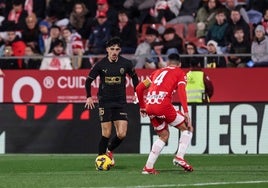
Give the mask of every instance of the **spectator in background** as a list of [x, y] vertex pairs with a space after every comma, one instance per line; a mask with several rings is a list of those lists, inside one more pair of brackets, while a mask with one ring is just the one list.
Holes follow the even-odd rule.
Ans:
[[175, 18], [169, 21], [168, 24], [175, 24], [182, 23], [186, 24], [193, 23], [200, 4], [201, 0], [183, 0], [182, 3], [181, 8], [179, 12], [179, 15]]
[[[219, 55], [223, 54], [222, 53], [218, 47], [218, 45], [216, 41], [210, 40], [209, 42], [208, 40], [207, 47], [208, 52], [206, 68], [217, 68], [226, 67], [226, 61], [224, 57]], [[209, 56], [212, 55], [214, 56]]]
[[160, 23], [165, 26], [167, 22], [175, 18], [179, 14], [180, 10], [182, 4], [180, 0], [156, 0], [155, 6], [150, 11], [151, 16], [152, 16], [157, 19], [156, 20], [157, 23]]
[[[17, 31], [12, 29], [11, 31], [7, 31], [7, 36], [6, 45], [10, 45], [12, 47], [13, 55], [16, 56], [24, 56], [25, 49], [26, 45], [22, 40], [21, 37], [20, 39], [21, 33], [19, 32], [15, 32]], [[22, 68], [23, 61], [24, 60], [19, 58], [17, 59], [19, 68]]]
[[139, 28], [141, 29], [141, 26], [145, 23], [152, 23], [152, 20], [150, 14], [150, 9], [154, 7], [155, 3], [155, 0], [126, 0], [123, 5], [130, 13], [130, 18], [133, 18], [136, 23], [139, 24]]
[[69, 18], [69, 15], [72, 9], [73, 5], [73, 1], [70, 2], [70, 0], [49, 0], [48, 3], [48, 5], [46, 11], [46, 19], [49, 23], [53, 24], [57, 21], [65, 18]]
[[64, 28], [61, 33], [61, 37], [65, 44], [65, 54], [68, 55], [72, 55], [72, 40], [71, 42], [72, 31], [70, 27], [66, 27], [68, 28]]
[[45, 55], [52, 52], [52, 51], [54, 47], [54, 43], [58, 40], [56, 39], [60, 39], [61, 35], [61, 31], [59, 26], [53, 25], [50, 28], [49, 37], [45, 47], [45, 51], [44, 55]]
[[88, 36], [88, 34], [86, 32], [86, 28], [85, 28], [87, 23], [87, 19], [89, 16], [89, 12], [84, 3], [78, 1], [78, 2], [75, 3], [69, 19], [70, 20], [70, 24], [82, 37], [82, 38], [86, 39]]
[[98, 24], [94, 27], [93, 27], [89, 37], [87, 45], [88, 51], [92, 54], [105, 54], [106, 52], [106, 47], [105, 49], [106, 44], [106, 40], [107, 42], [109, 40], [111, 36], [110, 31], [111, 33], [111, 26], [109, 22], [108, 21], [107, 16], [105, 12], [98, 12], [97, 17], [96, 15]]
[[135, 53], [135, 57], [134, 61], [135, 67], [136, 69], [140, 69], [144, 68], [144, 66], [146, 62], [146, 58], [149, 54], [150, 55], [152, 49], [151, 46], [154, 42], [159, 42], [158, 35], [159, 37], [159, 34], [157, 30], [151, 27], [148, 27], [146, 30], [145, 36], [145, 40], [137, 46]]
[[261, 23], [264, 27], [266, 34], [267, 36], [268, 34], [268, 7], [264, 12], [263, 17]]
[[239, 27], [243, 29], [245, 36], [245, 40], [249, 41], [251, 40], [250, 35], [250, 29], [249, 25], [245, 22], [242, 16], [241, 16], [239, 8], [234, 8], [236, 9], [231, 10], [231, 14], [229, 24], [226, 33], [226, 41], [228, 46], [235, 41], [234, 32], [235, 27]]
[[86, 56], [88, 54], [84, 54], [84, 52], [83, 42], [82, 42], [81, 38], [77, 37], [75, 37], [72, 41], [72, 55], [71, 60], [73, 69], [88, 69], [92, 67], [90, 63], [89, 58], [83, 58], [84, 55]]
[[[18, 64], [18, 61], [15, 59], [8, 59], [9, 58], [14, 56], [13, 50], [12, 47], [13, 46], [7, 45], [4, 47], [4, 51], [3, 58], [0, 59], [0, 70], [3, 69], [1, 70], [10, 69], [18, 69], [20, 68]], [[6, 60], [5, 57], [7, 58]]]
[[81, 40], [82, 43], [82, 39], [80, 35], [80, 34], [75, 31], [74, 31], [69, 27], [67, 27], [62, 30], [61, 37], [65, 43], [66, 48], [65, 49], [65, 54], [71, 56], [73, 52], [72, 51], [72, 44], [75, 39], [77, 40]]
[[6, 18], [4, 17], [6, 14], [7, 9], [6, 6], [6, 0], [0, 0], [0, 17], [2, 18]]
[[190, 67], [191, 67], [190, 71], [186, 74], [187, 76], [187, 83], [186, 87], [187, 97], [187, 102], [190, 103], [206, 103], [210, 102], [210, 98], [213, 96], [214, 88], [213, 84], [208, 75], [203, 71], [202, 71], [200, 62], [198, 61], [192, 61]]
[[54, 24], [59, 27], [61, 32], [66, 28], [70, 27], [69, 26], [69, 19], [67, 18], [63, 18], [63, 19], [56, 21]]
[[46, 52], [46, 47], [47, 47], [49, 42], [50, 28], [49, 23], [46, 21], [44, 20], [39, 23], [39, 29], [38, 44], [40, 52], [42, 55], [48, 52]]
[[44, 0], [25, 0], [24, 7], [24, 9], [28, 12], [28, 16], [29, 15], [33, 13], [36, 15], [37, 19], [37, 20], [41, 20], [45, 19], [46, 10], [47, 6], [46, 8], [46, 2], [48, 1]]
[[263, 26], [262, 25], [258, 25], [255, 30], [255, 36], [253, 41], [251, 47], [252, 60], [254, 64], [253, 66], [256, 67], [267, 67], [268, 65], [268, 39], [266, 35], [265, 37], [265, 31]]
[[203, 37], [205, 37], [207, 33], [207, 31], [215, 22], [215, 18], [216, 10], [222, 7], [223, 6], [219, 0], [208, 0], [207, 5], [206, 3], [200, 8], [198, 10], [195, 20], [197, 27], [196, 35], [198, 38]]
[[251, 58], [248, 56], [240, 56], [235, 54], [250, 54], [251, 52], [251, 42], [245, 40], [245, 35], [243, 29], [239, 27], [236, 27], [234, 30], [234, 35], [235, 39], [233, 43], [231, 45], [229, 53], [231, 54], [233, 54], [228, 57], [228, 61], [227, 66], [230, 67], [246, 67], [247, 62], [249, 62]]
[[1, 32], [0, 30], [0, 58], [4, 53], [5, 41], [7, 37], [6, 34], [6, 32]]
[[263, 13], [266, 8], [268, 8], [268, 5], [267, 0], [248, 0], [246, 10], [247, 8], [247, 13], [249, 18], [249, 22], [255, 24], [259, 24], [261, 22], [262, 16]]
[[130, 21], [127, 12], [124, 10], [122, 10], [118, 12], [118, 23], [114, 26], [112, 27], [111, 31], [111, 35], [112, 37], [117, 36], [122, 40], [121, 49], [121, 53], [124, 54], [134, 54], [137, 46], [137, 34], [136, 25], [131, 19]]
[[13, 22], [14, 22], [18, 29], [19, 28], [21, 29], [19, 30], [23, 30], [27, 27], [26, 26], [25, 20], [28, 15], [27, 11], [24, 10], [24, 0], [13, 0], [12, 3], [12, 8], [5, 17], [6, 19], [7, 17], [6, 21]]
[[147, 60], [149, 61], [145, 64], [146, 69], [147, 68], [153, 69], [157, 68], [161, 68], [166, 66], [166, 62], [167, 58], [162, 55], [167, 56], [173, 53], [174, 53], [178, 54], [183, 52], [183, 42], [181, 38], [177, 35], [175, 29], [171, 27], [168, 28], [167, 27], [163, 34], [162, 41], [153, 44], [153, 49], [151, 53], [151, 55], [154, 57]]
[[185, 54], [190, 56], [184, 57], [182, 57], [181, 60], [181, 68], [190, 68], [192, 64], [196, 63], [200, 64], [198, 65], [203, 68], [204, 66], [204, 61], [203, 57], [199, 56], [200, 57], [196, 56], [192, 56], [194, 55], [198, 55], [199, 54], [197, 50], [197, 46], [192, 42], [187, 42], [185, 45]]
[[22, 33], [22, 40], [26, 43], [24, 44], [29, 45], [34, 49], [36, 49], [39, 53], [40, 51], [38, 43], [39, 33], [39, 29], [38, 27], [36, 15], [33, 12], [32, 14], [26, 17], [26, 28]]
[[216, 17], [215, 15], [216, 21], [211, 27], [208, 31], [207, 35], [206, 36], [206, 40], [207, 42], [211, 40], [213, 40], [217, 42], [222, 52], [225, 53], [227, 50], [226, 37], [225, 39], [226, 33], [226, 29], [227, 31], [228, 24], [226, 20], [226, 18], [225, 11], [222, 9], [218, 9], [216, 12]]
[[61, 57], [64, 56], [65, 45], [63, 41], [59, 39], [55, 39], [53, 47], [52, 52], [47, 55], [47, 57], [44, 57], [41, 63], [40, 70], [72, 70], [73, 68], [72, 69], [70, 58], [66, 57]]
[[244, 7], [240, 5], [239, 6], [237, 0], [226, 0], [225, 3], [226, 11], [227, 15], [225, 16], [227, 16], [227, 20], [231, 19], [230, 18], [231, 10], [236, 9], [238, 9], [239, 10], [241, 15], [246, 22], [247, 23], [249, 23], [249, 19], [246, 11]]
[[115, 25], [116, 25], [117, 21], [117, 14], [118, 14], [116, 10], [113, 7], [109, 6], [108, 1], [106, 0], [97, 0], [97, 10], [96, 15], [100, 14], [98, 13], [100, 12], [104, 12], [107, 16], [107, 18], [110, 23], [110, 24]]
[[26, 69], [39, 69], [41, 64], [41, 59], [36, 56], [40, 56], [40, 55], [32, 46], [28, 45], [27, 45], [25, 49], [25, 56], [26, 56], [23, 61], [23, 68]]

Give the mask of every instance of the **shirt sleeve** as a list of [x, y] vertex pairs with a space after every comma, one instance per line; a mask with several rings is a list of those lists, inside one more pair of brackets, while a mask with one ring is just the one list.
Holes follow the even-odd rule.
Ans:
[[91, 97], [91, 84], [96, 78], [99, 74], [98, 69], [98, 64], [96, 64], [91, 70], [89, 73], [85, 83], [86, 94], [87, 98], [90, 97]]
[[178, 87], [177, 91], [179, 96], [180, 100], [184, 113], [187, 113], [188, 111], [187, 99], [186, 90], [186, 85], [184, 84], [179, 84]]
[[179, 96], [180, 102], [182, 106], [184, 113], [187, 113], [188, 111], [187, 97], [186, 92], [187, 77], [186, 77], [185, 73], [183, 73], [180, 80], [179, 79], [177, 91]]
[[135, 68], [132, 63], [133, 62], [129, 62], [128, 71], [128, 75], [132, 78], [132, 82], [134, 87], [134, 91], [136, 91], [136, 88], [139, 82], [138, 77], [136, 73]]

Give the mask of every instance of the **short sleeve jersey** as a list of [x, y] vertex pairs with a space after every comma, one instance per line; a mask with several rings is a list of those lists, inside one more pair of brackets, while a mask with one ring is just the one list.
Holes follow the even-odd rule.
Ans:
[[187, 82], [185, 73], [181, 68], [177, 67], [168, 66], [168, 67], [156, 70], [151, 74], [150, 78], [152, 82], [152, 83], [149, 88], [148, 93], [146, 97], [146, 103], [149, 104], [161, 104], [166, 103], [170, 104], [171, 103], [172, 95], [175, 90], [177, 90], [179, 84], [185, 84], [185, 86]]
[[133, 66], [132, 62], [127, 59], [120, 56], [116, 62], [110, 62], [107, 57], [104, 58], [93, 67], [88, 76], [95, 80], [98, 77], [96, 76], [100, 76], [100, 80], [98, 94], [99, 103], [101, 106], [118, 107], [122, 105], [122, 104], [126, 104], [126, 76], [127, 74], [131, 76], [136, 76]]

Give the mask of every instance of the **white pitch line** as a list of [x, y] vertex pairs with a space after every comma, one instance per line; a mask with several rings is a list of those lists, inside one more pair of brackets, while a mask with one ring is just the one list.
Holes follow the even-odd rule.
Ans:
[[259, 181], [247, 181], [229, 182], [219, 182], [203, 183], [185, 184], [172, 184], [154, 185], [147, 185], [141, 186], [143, 185], [137, 186], [121, 186], [99, 187], [63, 187], [66, 188], [124, 188], [150, 188], [173, 187], [181, 187], [194, 186], [199, 187], [213, 185], [222, 185], [239, 184], [255, 184], [264, 183], [268, 183], [268, 180], [261, 180]]

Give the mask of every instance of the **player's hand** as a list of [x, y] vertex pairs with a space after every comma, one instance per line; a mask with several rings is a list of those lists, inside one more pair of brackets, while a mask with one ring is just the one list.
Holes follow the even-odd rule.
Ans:
[[142, 117], [146, 117], [147, 115], [146, 109], [144, 108], [140, 108], [140, 113]]
[[186, 125], [188, 128], [188, 130], [192, 131], [193, 130], [192, 123], [190, 117], [188, 113], [186, 113], [184, 114], [185, 118]]
[[94, 102], [92, 98], [90, 97], [87, 98], [84, 108], [85, 106], [85, 109], [91, 109], [95, 108]]

